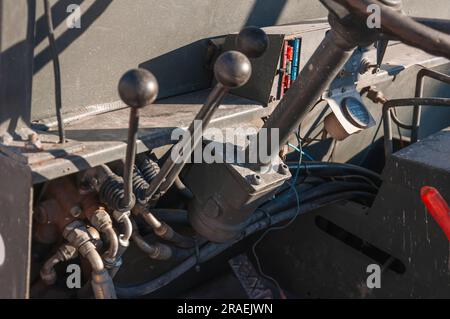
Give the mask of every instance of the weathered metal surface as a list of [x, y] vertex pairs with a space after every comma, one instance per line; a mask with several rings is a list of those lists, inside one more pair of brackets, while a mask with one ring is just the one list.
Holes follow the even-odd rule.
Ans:
[[[187, 2], [183, 0], [173, 0], [161, 2], [160, 0], [136, 0], [131, 6], [128, 0], [77, 1], [67, 0], [53, 0], [53, 15], [55, 23], [56, 42], [60, 55], [62, 78], [63, 106], [65, 111], [86, 106], [114, 102], [117, 98], [116, 88], [117, 80], [125, 70], [139, 66], [146, 68], [156, 75], [161, 87], [161, 97], [173, 96], [209, 87], [212, 75], [211, 71], [205, 68], [205, 56], [208, 39], [240, 31], [245, 25], [262, 26], [295, 22], [301, 19], [312, 19], [326, 15], [324, 8], [317, 1], [281, 0], [272, 1], [262, 0], [234, 1], [232, 5], [227, 1], [194, 0]], [[33, 86], [33, 119], [38, 119], [54, 115], [53, 74], [49, 53], [41, 1], [37, 1], [37, 16], [35, 70], [35, 76]], [[81, 29], [67, 29], [66, 20], [69, 15], [66, 11], [69, 4], [81, 4]]]
[[40, 149], [34, 150], [30, 150], [28, 144], [29, 146], [30, 141], [12, 141], [6, 145], [0, 143], [0, 151], [7, 155], [18, 162], [24, 164], [37, 164], [57, 158], [61, 158], [73, 153], [83, 151], [83, 144], [69, 140], [63, 145], [59, 144], [59, 139], [54, 135], [43, 133], [39, 137]]
[[[123, 104], [116, 103], [113, 111], [98, 115], [85, 117], [67, 125], [67, 138], [73, 140], [81, 142], [84, 148], [82, 152], [67, 152], [68, 156], [33, 165], [35, 183], [65, 175], [107, 162], [122, 158], [125, 150], [126, 130], [128, 126], [128, 113]], [[187, 127], [206, 99], [209, 90], [206, 90], [162, 100], [142, 111], [138, 147], [138, 153], [171, 143], [170, 136], [173, 129], [177, 127]], [[422, 51], [410, 48], [401, 44], [389, 46], [382, 69], [376, 77], [363, 76], [358, 86], [360, 88], [364, 86], [378, 84], [390, 98], [408, 96], [408, 91], [412, 96], [413, 88], [407, 87], [411, 84], [408, 78], [415, 70], [415, 64], [431, 67], [445, 63], [445, 59], [432, 57]], [[227, 126], [238, 127], [247, 121], [251, 121], [269, 115], [274, 105], [265, 109], [259, 103], [232, 95], [228, 95], [219, 109], [216, 118], [212, 120], [212, 125], [223, 127]], [[335, 158], [346, 162], [370, 144], [376, 128], [373, 128], [351, 137], [341, 143], [336, 147]], [[381, 117], [381, 108], [365, 99], [371, 113], [378, 122]], [[316, 110], [305, 118], [303, 127], [307, 129], [313, 122], [317, 114]], [[399, 113], [403, 119], [406, 114]], [[376, 53], [371, 51], [368, 56]], [[440, 117], [440, 122], [446, 119]]]
[[[120, 109], [115, 111], [93, 116], [67, 125], [66, 130], [67, 139], [78, 141], [83, 144], [83, 150], [79, 152], [70, 152], [64, 157], [38, 163], [32, 166], [34, 183], [36, 183], [66, 175], [91, 167], [123, 158], [125, 153], [128, 123], [128, 109]], [[137, 148], [139, 153], [172, 143], [171, 134], [175, 128], [186, 128], [200, 109], [210, 90], [204, 90], [198, 92], [162, 100], [145, 109], [141, 110]], [[252, 121], [268, 115], [271, 109], [265, 108], [253, 101], [227, 94], [211, 123], [215, 127], [220, 128], [234, 121], [233, 125], [243, 124], [247, 121]]]
[[193, 228], [202, 236], [211, 241], [220, 243], [237, 239], [245, 228], [248, 217], [263, 203], [269, 199], [285, 181], [292, 178], [287, 166], [283, 164], [279, 157], [272, 160], [269, 167], [260, 172], [254, 171], [250, 164], [245, 164], [239, 161], [239, 156], [235, 156], [233, 147], [231, 150], [222, 143], [212, 142], [208, 147], [212, 145], [215, 159], [220, 158], [220, 162], [209, 163], [205, 162], [190, 166], [183, 177], [187, 187], [192, 191], [194, 198], [189, 204], [189, 220]]
[[[80, 1], [62, 0], [52, 1], [57, 43], [60, 55], [62, 74], [62, 87], [64, 112], [76, 108], [113, 102], [117, 99], [115, 89], [117, 80], [125, 70], [141, 65], [153, 72], [160, 82], [163, 91], [161, 96], [175, 95], [208, 87], [212, 73], [204, 68], [204, 55], [206, 51], [208, 39], [239, 31], [244, 25], [265, 26], [287, 24], [325, 17], [326, 11], [319, 1], [303, 0], [262, 0], [234, 1], [232, 6], [227, 0], [214, 1], [198, 0], [187, 2], [183, 0], [174, 0], [162, 2], [158, 0], [137, 0], [130, 6], [128, 0]], [[36, 2], [37, 12], [35, 72], [33, 87], [33, 119], [40, 119], [54, 115], [53, 74], [46, 37], [46, 29], [41, 0]], [[423, 6], [423, 0], [404, 0], [404, 7], [407, 14], [438, 18], [449, 17], [450, 11], [447, 0], [433, 0], [433, 6]], [[66, 20], [70, 14], [66, 12], [68, 4], [81, 4], [81, 29], [67, 29]]]
[[27, 298], [29, 293], [30, 275], [32, 207], [33, 192], [30, 168], [0, 154], [0, 200], [0, 256], [0, 294], [0, 299], [11, 298]]
[[33, 44], [35, 12], [35, 1], [21, 1], [19, 2], [3, 0], [0, 3], [0, 138], [8, 131], [13, 135], [17, 129], [23, 128], [30, 122], [31, 114], [31, 110], [33, 66]]
[[[422, 51], [414, 49], [402, 44], [394, 44], [388, 48], [381, 70], [374, 77], [370, 72], [361, 76], [357, 86], [358, 91], [367, 86], [375, 86], [388, 98], [409, 98], [414, 96], [416, 75], [423, 66], [445, 73], [449, 73], [450, 65], [446, 59], [434, 57]], [[377, 123], [376, 126], [349, 137], [343, 141], [338, 142], [333, 153], [333, 160], [339, 162], [351, 161], [361, 165], [362, 158], [367, 156], [374, 147], [374, 143], [383, 137], [383, 130], [377, 128], [381, 121], [382, 106], [371, 101], [364, 95], [362, 100]], [[423, 108], [420, 135], [421, 139], [450, 125], [450, 111], [442, 108], [431, 108], [427, 106]], [[441, 97], [449, 97], [448, 86], [432, 81], [426, 81], [424, 96]], [[302, 137], [306, 134], [321, 112], [329, 113], [322, 104], [305, 117], [302, 125]], [[411, 123], [412, 115], [412, 108], [399, 108], [397, 112], [398, 118], [405, 123]], [[319, 160], [325, 153], [329, 146], [329, 140], [309, 150]], [[370, 60], [375, 61], [375, 50], [371, 50], [367, 55]], [[321, 131], [324, 125], [317, 125], [312, 137]], [[401, 133], [404, 139], [410, 136], [410, 132], [402, 129]], [[393, 130], [394, 139], [399, 137], [399, 133], [394, 125]]]
[[[261, 57], [257, 59], [251, 59], [253, 72], [251, 78], [247, 84], [240, 88], [232, 90], [232, 93], [241, 96], [255, 100], [265, 105], [269, 104], [271, 97], [270, 97], [274, 80], [276, 76], [279, 59], [283, 43], [284, 37], [283, 35], [268, 34], [269, 41], [269, 45], [265, 54]], [[224, 47], [224, 50], [235, 50], [236, 48], [235, 41], [236, 43], [237, 34], [232, 34], [227, 37]]]
[[[276, 278], [285, 289], [297, 293], [300, 297], [341, 298], [450, 298], [450, 276], [449, 243], [441, 229], [428, 213], [420, 198], [420, 188], [425, 185], [437, 187], [445, 199], [450, 199], [450, 131], [448, 130], [433, 135], [393, 155], [383, 173], [384, 181], [373, 207], [369, 209], [354, 203], [346, 203], [321, 209], [299, 217], [296, 223], [285, 231], [274, 232], [259, 246], [258, 255], [262, 261], [266, 258], [281, 261], [276, 263], [267, 262], [263, 264], [266, 273]], [[370, 264], [382, 265], [386, 260], [383, 256], [363, 253], [372, 246], [400, 261], [405, 271], [391, 265], [381, 274], [381, 289], [368, 289], [366, 280], [371, 273], [366, 272]], [[337, 238], [319, 228], [318, 219], [324, 219], [338, 226], [344, 230]], [[364, 242], [360, 251], [345, 243], [345, 232], [352, 234]]]
[[249, 299], [273, 299], [276, 294], [266, 285], [263, 278], [257, 271], [246, 254], [242, 254], [237, 256], [230, 259], [229, 263], [235, 275], [239, 281], [246, 293]]

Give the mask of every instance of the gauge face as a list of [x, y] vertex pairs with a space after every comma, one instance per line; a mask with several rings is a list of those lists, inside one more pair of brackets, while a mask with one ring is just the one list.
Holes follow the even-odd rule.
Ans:
[[370, 115], [365, 107], [358, 99], [351, 97], [342, 100], [342, 107], [345, 117], [354, 125], [360, 128], [366, 128], [370, 123]]

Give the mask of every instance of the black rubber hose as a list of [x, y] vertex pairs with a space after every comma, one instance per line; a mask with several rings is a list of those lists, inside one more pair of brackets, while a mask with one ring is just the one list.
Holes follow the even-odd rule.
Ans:
[[199, 263], [205, 262], [218, 255], [235, 244], [236, 242], [268, 227], [288, 220], [300, 215], [325, 206], [345, 200], [361, 197], [374, 198], [373, 194], [361, 192], [346, 192], [339, 194], [334, 194], [329, 196], [325, 196], [314, 202], [306, 203], [294, 208], [275, 214], [269, 218], [262, 212], [255, 213], [251, 219], [251, 224], [248, 225], [243, 233], [241, 238], [234, 242], [224, 243], [220, 244], [214, 243], [209, 243], [200, 249], [198, 255], [191, 256], [179, 265], [168, 272], [146, 283], [134, 286], [126, 287], [116, 285], [116, 291], [118, 295], [123, 298], [135, 298], [150, 294], [165, 286], [192, 268]]
[[179, 177], [177, 177], [174, 182], [174, 185], [178, 191], [181, 196], [188, 200], [192, 200], [194, 197], [194, 196], [190, 189], [183, 183]]
[[[369, 178], [378, 186], [380, 186], [382, 182], [381, 176], [378, 174], [372, 171], [356, 165], [339, 163], [310, 162], [306, 162], [299, 167], [300, 171], [300, 176], [308, 175], [323, 177], [329, 177], [347, 175], [361, 175]], [[289, 163], [290, 169], [297, 169], [299, 164]]]
[[301, 204], [321, 197], [331, 195], [335, 193], [340, 193], [350, 191], [359, 191], [373, 194], [377, 194], [377, 189], [370, 185], [365, 183], [343, 182], [330, 182], [314, 187], [310, 185], [301, 184], [296, 187], [297, 193], [296, 194], [291, 188], [285, 191], [272, 200], [263, 205], [258, 209], [271, 214], [278, 211], [282, 211], [290, 208], [296, 205], [297, 199], [297, 194], [299, 197], [299, 201]]
[[188, 218], [188, 214], [187, 210], [177, 209], [167, 209], [155, 208], [151, 210], [154, 216], [159, 220], [165, 221], [166, 223], [173, 224], [171, 223], [180, 224], [189, 224]]

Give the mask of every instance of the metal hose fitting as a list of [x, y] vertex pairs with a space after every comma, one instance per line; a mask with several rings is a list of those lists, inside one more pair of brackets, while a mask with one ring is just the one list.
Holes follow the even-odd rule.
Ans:
[[173, 228], [163, 221], [159, 221], [151, 212], [147, 212], [142, 214], [144, 219], [152, 228], [157, 236], [165, 240], [173, 243], [177, 246], [183, 248], [192, 248], [194, 245], [194, 241], [189, 237], [184, 236], [180, 234], [173, 230]]
[[108, 250], [104, 253], [103, 258], [109, 263], [114, 261], [116, 257], [119, 248], [119, 244], [117, 235], [113, 228], [112, 221], [108, 213], [102, 209], [98, 209], [90, 218], [90, 223], [99, 231], [105, 235], [109, 244]]
[[114, 278], [120, 268], [122, 264], [122, 257], [125, 252], [129, 246], [129, 242], [132, 234], [133, 228], [132, 223], [130, 219], [130, 212], [122, 213], [123, 212], [114, 211], [113, 216], [114, 220], [121, 225], [121, 231], [119, 237], [119, 247], [114, 264], [109, 267], [109, 272], [111, 277]]
[[161, 243], [150, 244], [145, 241], [139, 233], [136, 223], [132, 220], [133, 228], [132, 239], [141, 251], [142, 251], [146, 254], [152, 259], [159, 260], [167, 260], [171, 258], [173, 254], [171, 247]]
[[43, 280], [46, 285], [51, 285], [55, 284], [57, 279], [57, 275], [55, 269], [54, 269], [57, 264], [71, 260], [77, 257], [78, 253], [76, 248], [68, 244], [63, 244], [58, 248], [57, 252], [46, 261], [40, 272], [41, 279]]
[[105, 299], [103, 298], [115, 299], [116, 297], [113, 283], [109, 274], [105, 269], [102, 259], [97, 251], [95, 246], [91, 239], [86, 227], [81, 221], [76, 221], [66, 226], [63, 233], [63, 237], [72, 245], [77, 249], [81, 256], [88, 260], [92, 269], [92, 279], [91, 281], [94, 294], [97, 299]]

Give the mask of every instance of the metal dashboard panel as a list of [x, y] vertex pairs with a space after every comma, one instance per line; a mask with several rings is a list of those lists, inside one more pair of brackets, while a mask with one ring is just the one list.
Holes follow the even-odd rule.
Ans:
[[2, 190], [0, 197], [1, 208], [0, 215], [0, 288], [0, 299], [19, 298], [27, 298], [29, 295], [30, 273], [31, 237], [31, 206], [33, 194], [33, 190], [31, 182], [31, 172], [29, 167], [0, 154], [0, 187]]
[[[425, 185], [437, 187], [445, 199], [450, 202], [450, 130], [444, 130], [402, 150], [392, 156], [383, 173], [383, 184], [374, 204], [370, 209], [355, 203], [347, 202], [322, 208], [313, 212], [300, 216], [292, 226], [283, 232], [275, 232], [261, 243], [258, 253], [261, 259], [270, 258], [282, 261], [274, 265], [265, 264], [265, 272], [276, 279], [283, 287], [308, 298], [450, 298], [450, 257], [449, 242], [437, 224], [427, 212], [420, 198], [420, 188]], [[318, 218], [324, 218], [349, 233], [361, 239], [364, 247], [374, 246], [402, 262], [406, 270], [402, 273], [388, 269], [381, 274], [381, 289], [367, 289], [366, 282], [369, 275], [366, 268], [372, 264], [383, 264], [319, 228], [317, 224]]]
[[[83, 143], [83, 151], [68, 153], [64, 156], [30, 165], [33, 172], [33, 183], [38, 183], [53, 179], [123, 158], [125, 153], [129, 113], [128, 107], [85, 118], [78, 122], [69, 123], [66, 127], [66, 135], [69, 140]], [[165, 99], [141, 110], [140, 130], [138, 137], [138, 153], [173, 143], [170, 135], [175, 128], [186, 128], [194, 118], [207, 97], [209, 89], [189, 94]], [[233, 122], [242, 124], [267, 116], [272, 108], [265, 108], [257, 102], [232, 95], [227, 95], [217, 112], [210, 126], [220, 128]], [[56, 132], [50, 131], [42, 134], [56, 134]]]

